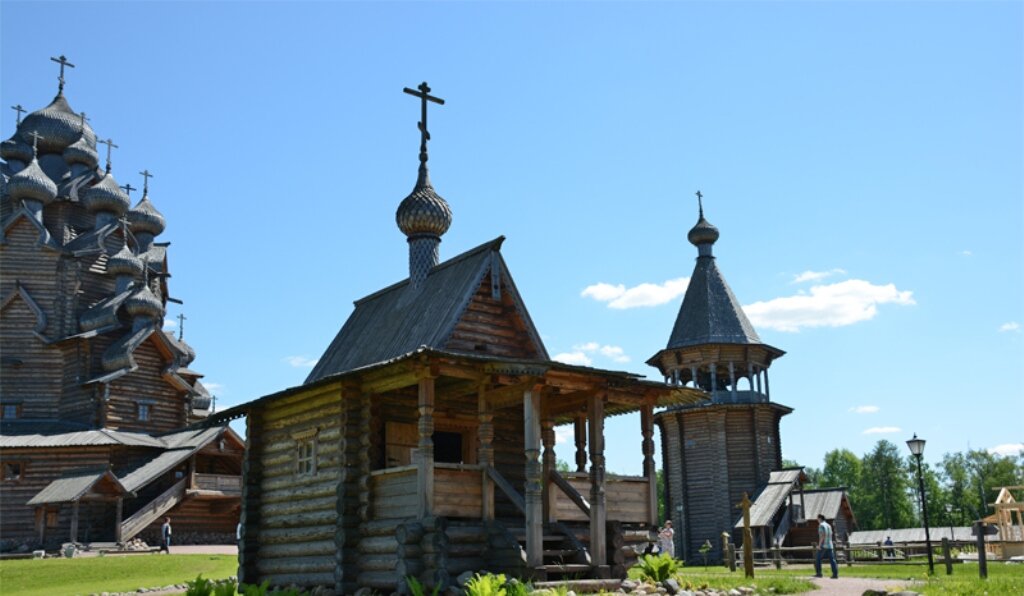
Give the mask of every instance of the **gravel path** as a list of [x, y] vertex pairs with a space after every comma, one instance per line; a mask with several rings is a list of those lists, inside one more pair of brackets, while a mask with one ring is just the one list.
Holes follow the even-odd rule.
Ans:
[[815, 595], [820, 594], [825, 594], [837, 596], [861, 596], [866, 590], [884, 590], [890, 592], [895, 592], [905, 589], [914, 590], [913, 582], [891, 579], [874, 579], [851, 577], [844, 577], [840, 575], [839, 579], [821, 578], [810, 578], [813, 583], [820, 588], [811, 593]]

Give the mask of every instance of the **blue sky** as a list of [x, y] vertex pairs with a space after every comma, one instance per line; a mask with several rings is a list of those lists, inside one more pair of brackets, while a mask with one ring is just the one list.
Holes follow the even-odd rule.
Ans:
[[[788, 351], [770, 370], [773, 399], [796, 409], [782, 424], [783, 456], [819, 467], [825, 450], [843, 446], [863, 455], [882, 437], [900, 444], [915, 432], [928, 440], [927, 460], [946, 452], [1024, 444], [1024, 171], [1024, 10], [1020, 2], [698, 3], [109, 3], [5, 2], [0, 7], [0, 133], [10, 136], [16, 103], [38, 110], [55, 94], [57, 69], [48, 57], [64, 53], [78, 67], [68, 72], [66, 94], [73, 108], [86, 111], [99, 135], [116, 140], [112, 169], [119, 182], [141, 187], [140, 169], [152, 170], [151, 198], [168, 219], [172, 295], [185, 301], [167, 315], [186, 314], [185, 336], [223, 407], [301, 383], [351, 310], [351, 302], [407, 275], [407, 243], [394, 224], [394, 210], [416, 181], [418, 104], [400, 90], [426, 80], [448, 104], [431, 111], [431, 176], [455, 214], [441, 247], [443, 260], [501, 234], [509, 237], [502, 250], [550, 353], [565, 360], [657, 376], [644, 362], [667, 342], [697, 252], [684, 238], [696, 219], [695, 190], [704, 191], [706, 217], [720, 229], [717, 262], [766, 343]], [[608, 423], [609, 470], [640, 471], [639, 420], [626, 416]]]

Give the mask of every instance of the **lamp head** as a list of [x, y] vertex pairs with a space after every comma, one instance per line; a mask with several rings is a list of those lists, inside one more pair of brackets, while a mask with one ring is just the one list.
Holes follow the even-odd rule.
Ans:
[[912, 439], [908, 440], [907, 443], [908, 447], [913, 455], [916, 457], [921, 457], [923, 453], [926, 441], [923, 439], [919, 439], [915, 433]]

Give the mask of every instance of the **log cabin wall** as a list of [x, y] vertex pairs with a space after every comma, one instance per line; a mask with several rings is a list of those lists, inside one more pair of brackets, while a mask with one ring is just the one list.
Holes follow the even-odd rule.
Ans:
[[[247, 519], [247, 532], [257, 522], [255, 561], [244, 559], [246, 583], [268, 581], [273, 585], [296, 585], [306, 587], [336, 585], [336, 536], [339, 514], [338, 486], [343, 486], [348, 466], [355, 464], [346, 460], [346, 450], [351, 441], [346, 440], [341, 392], [337, 383], [269, 402], [260, 416], [259, 450], [250, 455], [250, 474], [254, 465], [259, 468], [260, 481], [257, 501], [251, 493], [245, 500], [245, 507], [258, 506], [258, 520]], [[244, 548], [251, 552], [252, 545], [247, 542]], [[255, 572], [256, 580], [249, 579], [251, 572]], [[314, 452], [305, 451], [308, 445]]]
[[[161, 375], [167, 365], [168, 357], [160, 353], [152, 338], [143, 342], [132, 354], [139, 369], [119, 378], [111, 383], [109, 399], [106, 405], [106, 425], [122, 430], [155, 433], [167, 432], [185, 426], [186, 407], [183, 393], [170, 385]], [[149, 404], [149, 419], [144, 421], [138, 418], [139, 403]]]
[[503, 279], [500, 283], [500, 298], [495, 298], [492, 286], [492, 275], [487, 273], [454, 329], [445, 349], [471, 353], [484, 353], [497, 356], [521, 358], [537, 358], [539, 354], [531, 339], [512, 299], [512, 294]]
[[[3, 513], [0, 517], [0, 539], [21, 541], [38, 538], [35, 509], [26, 505], [28, 501], [45, 487], [68, 471], [81, 468], [93, 468], [107, 465], [110, 457], [111, 447], [76, 446], [63, 448], [7, 449], [0, 450], [0, 465], [19, 463], [21, 467], [21, 477], [17, 480], [5, 477], [0, 482], [0, 500], [3, 504]], [[66, 542], [70, 535], [71, 505], [47, 505], [49, 509], [58, 510], [57, 525], [46, 529], [47, 541]], [[80, 525], [80, 537], [84, 536], [81, 531], [86, 525]]]
[[95, 386], [85, 386], [81, 383], [89, 380], [92, 348], [88, 341], [82, 339], [66, 340], [59, 344], [63, 360], [59, 417], [63, 420], [67, 420], [89, 425], [98, 425], [98, 401]]

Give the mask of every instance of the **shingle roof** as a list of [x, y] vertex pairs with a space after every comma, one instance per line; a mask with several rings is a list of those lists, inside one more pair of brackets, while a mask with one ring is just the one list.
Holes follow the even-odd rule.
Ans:
[[[771, 472], [768, 483], [757, 496], [750, 508], [750, 522], [752, 527], [770, 526], [773, 517], [784, 504], [786, 499], [797, 485], [801, 479], [807, 480], [802, 468], [791, 468]], [[743, 527], [742, 515], [734, 527]]]
[[668, 349], [715, 343], [738, 344], [761, 344], [761, 340], [745, 315], [740, 305], [717, 266], [714, 257], [702, 256], [698, 258], [667, 346]]
[[104, 469], [100, 470], [93, 469], [75, 471], [53, 481], [28, 501], [27, 505], [35, 505], [70, 502], [78, 499], [87, 493], [98, 483], [104, 479], [113, 484], [116, 491], [121, 494], [130, 493], [109, 470]]
[[[165, 444], [159, 439], [143, 433], [125, 432], [106, 429], [84, 430], [54, 434], [45, 433], [45, 428], [31, 427], [20, 429], [4, 425], [4, 434], [0, 435], [0, 448], [51, 447], [97, 446], [112, 445], [139, 446], [145, 447], [165, 448]], [[15, 435], [20, 430], [25, 431]]]
[[838, 517], [844, 496], [847, 492], [843, 489], [828, 489], [824, 490], [805, 491], [803, 498], [804, 502], [804, 517], [807, 519], [816, 519], [819, 514], [823, 515], [828, 519], [834, 519]]
[[[924, 528], [903, 528], [904, 529], [869, 530], [852, 532], [849, 537], [849, 544], [872, 545], [882, 543], [889, 537], [895, 544], [906, 543], [925, 543], [925, 533]], [[953, 527], [953, 536], [955, 541], [972, 541], [977, 540], [972, 527]], [[936, 526], [930, 528], [929, 533], [932, 541], [937, 542], [950, 537], [950, 526]], [[985, 537], [987, 541], [998, 541], [1001, 537], [997, 534], [992, 534]]]
[[134, 491], [150, 482], [168, 471], [214, 440], [227, 430], [227, 426], [217, 426], [212, 428], [193, 429], [165, 435], [159, 438], [169, 450], [162, 453], [138, 466], [128, 473], [122, 476], [121, 482], [129, 490]]
[[459, 318], [492, 265], [498, 265], [529, 333], [545, 361], [548, 356], [516, 290], [500, 253], [503, 237], [499, 237], [440, 264], [434, 268], [418, 290], [412, 288], [407, 279], [357, 301], [353, 312], [304, 382], [310, 383], [328, 376], [396, 358], [422, 347], [442, 349]]

